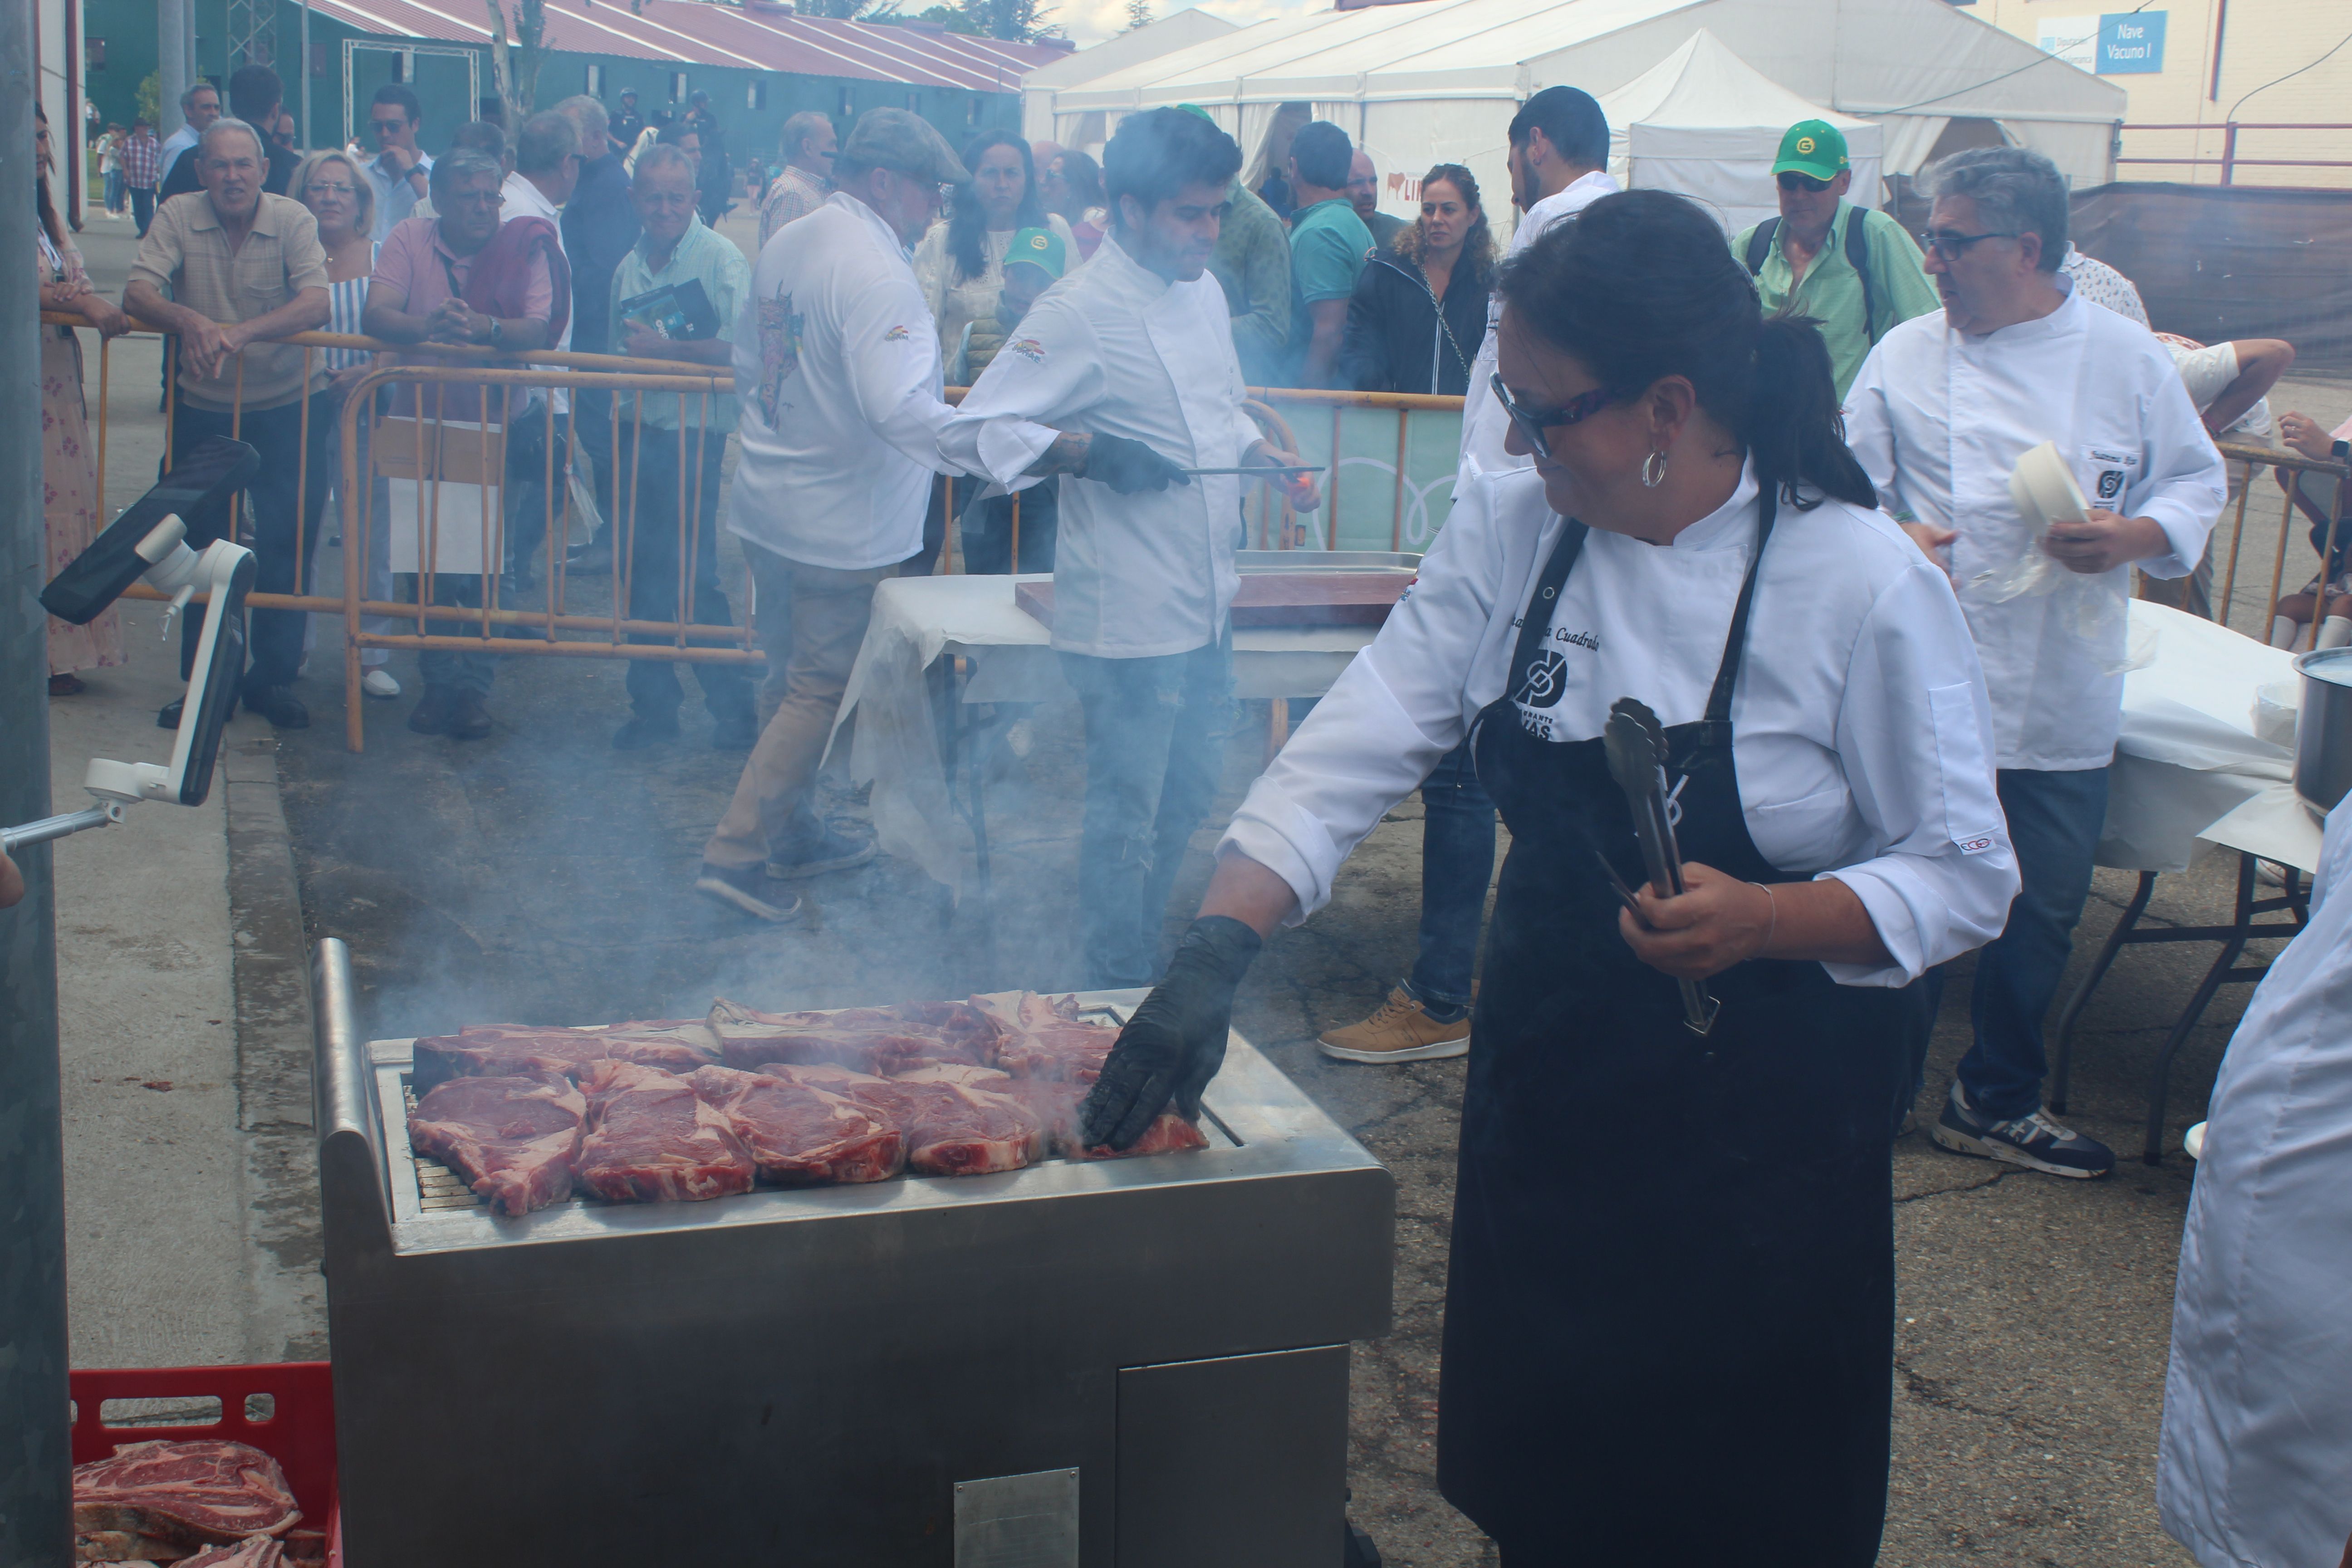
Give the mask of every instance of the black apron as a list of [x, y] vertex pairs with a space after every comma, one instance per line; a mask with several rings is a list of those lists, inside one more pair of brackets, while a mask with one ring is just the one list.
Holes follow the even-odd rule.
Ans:
[[[1637, 961], [1617, 928], [1619, 903], [1595, 861], [1598, 846], [1632, 886], [1644, 879], [1630, 812], [1598, 739], [1560, 744], [1528, 733], [1513, 697], [1539, 709], [1558, 700], [1564, 670], [1546, 644], [1554, 607], [1587, 532], [1571, 520], [1538, 581], [1517, 638], [1505, 696], [1480, 713], [1472, 736], [1477, 772], [1513, 834], [1497, 895], [1465, 1098], [1441, 1373], [1439, 1477], [1442, 1492], [1502, 1545], [1506, 1563], [1835, 1568], [1873, 1563], [1881, 1535], [1888, 1468], [1894, 1302], [1889, 1097], [1927, 1019], [1922, 988], [1842, 987], [1817, 963], [1749, 960], [1711, 980], [1721, 1015], [1705, 1040], [1686, 1030], [1675, 982]], [[1743, 821], [1729, 715], [1760, 558], [1773, 525], [1777, 487], [1765, 488], [1758, 539], [1703, 721], [1666, 730], [1683, 858], [1755, 882], [1799, 880], [1763, 859]]]

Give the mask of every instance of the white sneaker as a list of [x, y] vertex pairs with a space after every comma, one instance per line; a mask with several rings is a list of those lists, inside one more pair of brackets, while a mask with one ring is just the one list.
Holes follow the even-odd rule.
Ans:
[[400, 684], [382, 666], [369, 668], [362, 682], [362, 692], [368, 697], [383, 700], [397, 699], [403, 693]]

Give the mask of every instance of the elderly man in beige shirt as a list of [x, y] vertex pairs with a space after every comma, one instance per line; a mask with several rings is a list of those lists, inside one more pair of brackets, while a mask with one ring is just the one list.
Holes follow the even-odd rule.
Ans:
[[[164, 202], [140, 245], [122, 299], [129, 313], [178, 335], [176, 393], [171, 427], [171, 459], [174, 464], [208, 437], [235, 436], [258, 450], [262, 467], [243, 498], [246, 528], [257, 556], [256, 592], [299, 592], [298, 556], [306, 573], [330, 478], [333, 425], [321, 355], [306, 378], [303, 350], [266, 342], [321, 326], [331, 312], [326, 265], [314, 218], [299, 202], [262, 192], [268, 164], [259, 133], [241, 121], [223, 117], [207, 127], [194, 150], [203, 189]], [[298, 612], [254, 610], [242, 693], [246, 706], [280, 728], [306, 728], [308, 713], [290, 690], [302, 656], [303, 619]], [[224, 504], [187, 516], [188, 542], [198, 548], [227, 533], [232, 510]], [[183, 675], [193, 666], [199, 617], [183, 617]], [[159, 714], [159, 725], [176, 729], [182, 704], [175, 700]]]

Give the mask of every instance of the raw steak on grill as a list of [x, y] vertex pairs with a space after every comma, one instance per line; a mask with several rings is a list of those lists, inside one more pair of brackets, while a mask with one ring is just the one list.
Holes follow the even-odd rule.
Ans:
[[[719, 1042], [725, 1066], [750, 1071], [772, 1062], [834, 1064], [877, 1075], [940, 1055], [945, 1047], [939, 1038], [908, 1032], [908, 1025], [896, 1018], [872, 1020], [852, 1025], [836, 1025], [824, 1014], [767, 1015], [722, 999], [715, 1002], [708, 1025]], [[860, 1013], [880, 1013], [880, 1009], [862, 1009]]]
[[1090, 1084], [1097, 1077], [1119, 1032], [1116, 1026], [1085, 1021], [1079, 1016], [1075, 994], [1049, 1000], [1034, 992], [975, 994], [971, 1004], [994, 1020], [1001, 1032], [994, 1065], [1018, 1078], [1060, 1079]]
[[786, 1184], [873, 1182], [896, 1175], [904, 1164], [904, 1137], [895, 1126], [845, 1097], [772, 1075], [746, 1072], [721, 1067], [705, 1067], [686, 1079], [702, 1100], [726, 1116], [766, 1179]]
[[1051, 1079], [1019, 1079], [1015, 1093], [1041, 1120], [1053, 1152], [1074, 1160], [1103, 1160], [1206, 1148], [1210, 1141], [1193, 1125], [1171, 1110], [1162, 1112], [1130, 1148], [1117, 1152], [1101, 1145], [1089, 1150], [1083, 1145], [1080, 1113], [1092, 1085]]
[[408, 1120], [412, 1148], [444, 1160], [498, 1211], [512, 1218], [569, 1197], [587, 1108], [581, 1088], [559, 1072], [541, 1070], [517, 1076], [449, 1079], [426, 1092]]
[[906, 1135], [908, 1169], [917, 1173], [940, 1175], [982, 1174], [1021, 1168], [1045, 1153], [1044, 1124], [1025, 1104], [1009, 1095], [954, 1081], [954, 1077], [977, 1070], [949, 1066], [919, 1069], [912, 1075], [882, 1080], [827, 1065], [770, 1064], [761, 1072], [840, 1093], [886, 1116]]
[[751, 1188], [756, 1164], [725, 1116], [703, 1101], [686, 1080], [656, 1068], [609, 1060], [593, 1063], [584, 1080], [589, 1126], [576, 1162], [576, 1177], [582, 1187], [614, 1201], [701, 1200], [743, 1193]]
[[72, 1476], [76, 1535], [89, 1539], [121, 1531], [168, 1545], [173, 1557], [185, 1557], [206, 1546], [239, 1541], [250, 1535], [276, 1535], [291, 1528], [301, 1517], [278, 1462], [268, 1454], [246, 1445], [220, 1440], [158, 1440], [116, 1447], [113, 1456], [75, 1467]]
[[719, 1060], [718, 1042], [705, 1023], [625, 1024], [603, 1029], [502, 1025], [465, 1026], [457, 1036], [418, 1038], [413, 1047], [415, 1080], [428, 1086], [457, 1076], [506, 1076], [549, 1069], [578, 1079], [597, 1060], [616, 1060], [685, 1073]]

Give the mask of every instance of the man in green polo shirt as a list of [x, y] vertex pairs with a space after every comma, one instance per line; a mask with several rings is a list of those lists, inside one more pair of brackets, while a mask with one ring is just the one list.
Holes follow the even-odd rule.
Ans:
[[1291, 232], [1292, 307], [1289, 351], [1296, 374], [1290, 384], [1307, 389], [1336, 384], [1335, 366], [1344, 332], [1349, 302], [1373, 244], [1371, 234], [1355, 210], [1347, 190], [1354, 149], [1347, 133], [1335, 124], [1318, 120], [1301, 128], [1293, 140], [1289, 163], [1291, 186], [1298, 204], [1293, 214]]
[[1926, 274], [1920, 251], [1896, 220], [1885, 213], [1854, 205], [1844, 199], [1853, 179], [1843, 134], [1823, 121], [1798, 122], [1785, 132], [1774, 167], [1781, 216], [1746, 229], [1733, 240], [1734, 253], [1757, 279], [1766, 311], [1786, 309], [1818, 320], [1832, 362], [1837, 390], [1843, 397], [1878, 339], [1898, 322], [1941, 309], [1940, 296]]

